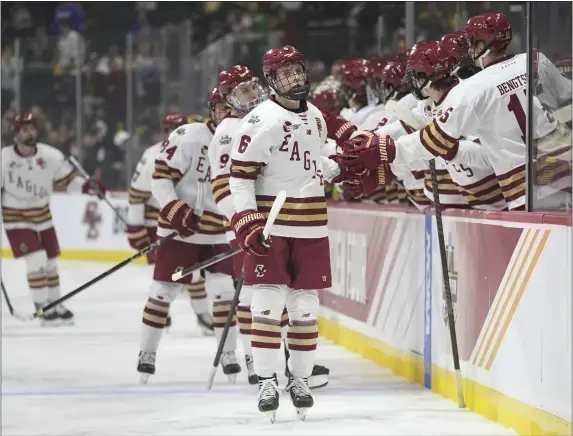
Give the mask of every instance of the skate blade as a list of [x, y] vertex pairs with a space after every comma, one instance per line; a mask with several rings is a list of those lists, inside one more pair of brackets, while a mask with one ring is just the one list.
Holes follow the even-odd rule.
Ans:
[[268, 411], [264, 412], [270, 420], [273, 425], [276, 420], [276, 410], [271, 410], [273, 411]]
[[145, 373], [141, 373], [140, 378], [140, 384], [147, 384], [148, 380], [149, 380], [150, 374]]
[[43, 321], [39, 324], [43, 327], [54, 328], [60, 327], [61, 324], [56, 320], [52, 321]]
[[60, 323], [63, 326], [73, 326], [75, 324], [73, 319], [69, 320], [61, 320]]
[[297, 415], [298, 417], [301, 421], [305, 421], [308, 408], [297, 408]]

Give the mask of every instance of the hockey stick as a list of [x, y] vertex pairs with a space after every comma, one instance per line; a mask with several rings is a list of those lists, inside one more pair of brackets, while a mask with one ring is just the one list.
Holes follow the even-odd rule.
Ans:
[[27, 321], [28, 319], [26, 316], [15, 311], [11, 303], [4, 285], [3, 281], [4, 280], [0, 281], [1, 286], [3, 295], [7, 304], [10, 314], [15, 317], [23, 321]]
[[[437, 177], [435, 163], [435, 159], [429, 161], [435, 212], [439, 245], [443, 279], [447, 312], [454, 366], [456, 377], [456, 385], [458, 401], [458, 405], [461, 409], [465, 407], [464, 401], [457, 340], [449, 276], [447, 265], [447, 259], [440, 202]], [[427, 122], [413, 112], [403, 107], [399, 102], [393, 101], [389, 101], [386, 106], [394, 116], [417, 130], [424, 128]]]
[[208, 389], [211, 389], [213, 384], [217, 369], [218, 368], [223, 350], [233, 318], [235, 314], [238, 301], [244, 278], [244, 273], [242, 270], [235, 287], [235, 292], [231, 304], [231, 308], [227, 317], [220, 341], [219, 342], [218, 347], [211, 371], [209, 375], [208, 382]]
[[[28, 319], [32, 319], [43, 316], [45, 312], [51, 309], [98, 282], [141, 257], [146, 255], [164, 243], [178, 236], [178, 232], [173, 232], [151, 244], [139, 251], [134, 255], [118, 264], [91, 280], [42, 308], [40, 308], [32, 315]], [[205, 189], [204, 184], [200, 183], [195, 204], [194, 214], [200, 217], [203, 212], [203, 204]]]
[[[172, 276], [172, 280], [177, 281], [192, 274], [193, 272], [201, 270], [235, 255], [242, 250], [240, 247], [235, 247], [227, 252], [217, 255], [212, 258], [199, 263], [192, 266], [176, 272]], [[286, 199], [286, 191], [282, 190], [277, 195], [268, 216], [263, 233], [263, 239], [266, 240], [270, 234], [275, 221]]]
[[[110, 207], [114, 212], [118, 219], [126, 226], [128, 226], [127, 222], [121, 214], [113, 205], [107, 196], [101, 194], [98, 189], [98, 198], [105, 201]], [[76, 169], [80, 173], [84, 179], [89, 179], [89, 175], [81, 165], [75, 158], [73, 155], [70, 155], [68, 159]]]
[[447, 259], [440, 202], [439, 197], [438, 184], [435, 163], [435, 159], [429, 161], [435, 212], [439, 245], [443, 280], [446, 306], [448, 317], [448, 321], [456, 380], [456, 385], [458, 401], [458, 405], [461, 409], [465, 407], [463, 393], [462, 381], [459, 358], [457, 339], [452, 299], [448, 269], [447, 264]]
[[72, 291], [66, 294], [42, 308], [40, 308], [32, 315], [27, 319], [32, 319], [43, 316], [44, 313], [98, 282], [141, 257], [146, 255], [162, 244], [177, 236], [176, 231], [166, 236], [151, 244], [139, 251], [134, 255], [128, 258], [89, 281]]

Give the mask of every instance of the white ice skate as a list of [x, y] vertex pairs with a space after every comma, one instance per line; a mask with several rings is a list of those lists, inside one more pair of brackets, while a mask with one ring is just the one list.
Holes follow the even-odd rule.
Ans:
[[138, 364], [137, 371], [141, 374], [140, 379], [140, 384], [147, 384], [149, 377], [155, 373], [155, 368], [156, 352], [146, 352], [140, 351]]
[[222, 353], [220, 361], [223, 369], [224, 374], [228, 376], [229, 381], [233, 384], [237, 383], [236, 382], [237, 374], [241, 372], [241, 368], [235, 355], [235, 351], [228, 351]]

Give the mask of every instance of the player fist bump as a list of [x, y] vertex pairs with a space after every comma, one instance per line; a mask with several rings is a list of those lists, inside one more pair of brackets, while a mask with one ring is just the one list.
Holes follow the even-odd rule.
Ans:
[[365, 171], [361, 176], [357, 177], [353, 180], [347, 181], [342, 184], [344, 191], [350, 197], [354, 199], [359, 199], [366, 196], [366, 197], [373, 193], [378, 187], [390, 184], [394, 178], [388, 163], [382, 162], [375, 170]]
[[86, 179], [82, 186], [82, 193], [85, 194], [96, 196], [101, 199], [105, 197], [107, 189], [101, 181], [93, 179]]
[[376, 170], [383, 162], [393, 162], [395, 155], [395, 146], [394, 142], [390, 136], [380, 137], [374, 133], [365, 131], [360, 133], [348, 141], [343, 146], [343, 154], [342, 165], [344, 165], [347, 171], [357, 174], [363, 174], [365, 170]]
[[168, 222], [177, 232], [182, 237], [188, 237], [199, 231], [199, 218], [193, 214], [193, 209], [188, 204], [181, 200], [173, 200], [160, 210], [160, 216], [163, 220]]
[[266, 221], [264, 214], [255, 210], [246, 210], [235, 214], [232, 216], [232, 225], [236, 235], [237, 242], [244, 251], [252, 255], [263, 256], [267, 255], [271, 240], [270, 237], [265, 241], [263, 236], [263, 232]]

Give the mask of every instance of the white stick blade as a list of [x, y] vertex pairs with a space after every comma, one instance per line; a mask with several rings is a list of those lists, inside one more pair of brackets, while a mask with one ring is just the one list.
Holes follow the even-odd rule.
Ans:
[[273, 204], [266, 223], [263, 233], [264, 238], [267, 239], [273, 226], [276, 219], [282, 207], [286, 200], [287, 195], [285, 190], [281, 190], [277, 195], [275, 200]]

